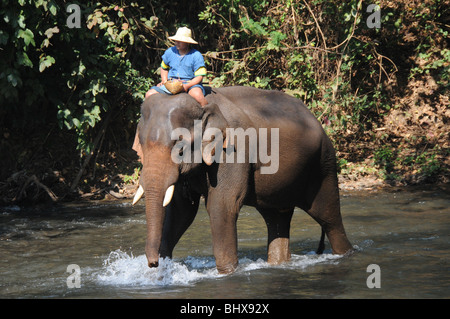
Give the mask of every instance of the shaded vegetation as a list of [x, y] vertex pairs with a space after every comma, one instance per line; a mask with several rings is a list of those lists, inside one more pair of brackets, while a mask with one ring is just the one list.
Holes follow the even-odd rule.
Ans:
[[58, 200], [84, 194], [101, 197], [108, 191], [120, 196], [124, 184], [134, 185], [140, 169], [131, 147], [139, 114], [139, 107], [146, 90], [159, 80], [158, 69], [162, 52], [171, 44], [167, 39], [180, 25], [192, 28], [208, 67], [208, 81], [210, 86], [249, 85], [265, 89], [282, 90], [303, 100], [322, 123], [337, 148], [340, 171], [344, 178], [357, 180], [368, 175], [394, 183], [448, 182], [450, 165], [449, 134], [449, 68], [450, 64], [449, 33], [450, 1], [374, 1], [380, 8], [380, 28], [370, 28], [376, 13], [368, 9], [373, 1], [309, 1], [225, 0], [163, 1], [149, 0], [123, 1], [3, 0], [0, 12], [0, 89], [1, 155], [0, 188], [5, 203], [42, 200], [54, 197]]

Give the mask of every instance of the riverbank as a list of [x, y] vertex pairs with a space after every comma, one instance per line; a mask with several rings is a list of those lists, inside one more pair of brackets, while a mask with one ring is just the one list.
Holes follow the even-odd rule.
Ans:
[[[67, 181], [72, 179], [63, 177], [62, 172], [54, 171], [50, 174], [44, 174], [41, 179], [34, 175], [29, 176], [23, 171], [12, 174], [6, 181], [1, 184], [2, 192], [0, 199], [0, 206], [21, 205], [27, 206], [39, 204], [99, 200], [111, 201], [116, 200], [132, 200], [138, 187], [139, 163], [133, 161], [136, 165], [134, 173], [129, 175], [113, 170], [103, 175], [94, 181], [89, 181], [91, 174], [85, 173], [78, 187], [72, 191]], [[449, 185], [450, 177], [445, 174], [431, 178], [423, 174], [408, 174], [401, 178], [391, 179], [383, 178], [384, 174], [383, 170], [356, 164], [349, 163], [347, 168], [338, 175], [339, 187], [342, 192], [357, 191], [363, 191], [376, 192], [400, 187], [434, 185]]]
[[[33, 138], [29, 139], [29, 133], [3, 134], [2, 147], [9, 152], [2, 152], [2, 172], [0, 180], [0, 206], [20, 205], [18, 206], [91, 200], [121, 200], [132, 199], [137, 189], [141, 166], [135, 153], [130, 147], [133, 137], [133, 129], [125, 130], [121, 142], [113, 143], [115, 135], [108, 132], [100, 151], [95, 152], [88, 163], [83, 156], [81, 160], [74, 148], [72, 135], [54, 134], [50, 127], [50, 132], [43, 130], [38, 134], [34, 133]], [[411, 145], [404, 144], [397, 148], [392, 145], [385, 144], [381, 149], [372, 144], [359, 141], [353, 141], [348, 137], [345, 144], [337, 144], [339, 186], [342, 191], [375, 191], [388, 188], [416, 185], [448, 184], [450, 180], [450, 159], [444, 141], [440, 153], [435, 152], [436, 148], [430, 149], [424, 146], [415, 154]], [[22, 145], [28, 145], [25, 149]]]
[[417, 186], [433, 185], [450, 184], [450, 177], [448, 174], [444, 174], [433, 176], [412, 172], [402, 176], [395, 176], [395, 178], [385, 178], [385, 171], [381, 169], [375, 169], [371, 168], [369, 174], [366, 167], [359, 165], [353, 164], [354, 168], [343, 174], [339, 174], [339, 185], [340, 189], [345, 191], [352, 190], [360, 191], [365, 190], [374, 191], [396, 187]]

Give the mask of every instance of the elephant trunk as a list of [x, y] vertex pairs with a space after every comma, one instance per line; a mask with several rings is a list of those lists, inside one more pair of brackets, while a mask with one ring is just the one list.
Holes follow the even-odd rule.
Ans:
[[[170, 158], [171, 153], [169, 148], [154, 144], [144, 147], [144, 163], [141, 178], [141, 184], [145, 194], [146, 217], [147, 231], [146, 245], [145, 249], [149, 267], [157, 267], [159, 264], [159, 253], [162, 237], [165, 214], [165, 208], [170, 202], [172, 198], [174, 189], [174, 185], [177, 181], [179, 176], [179, 171], [178, 167]], [[139, 191], [141, 197], [142, 191]]]
[[163, 198], [164, 192], [152, 189], [148, 189], [145, 191], [146, 213], [147, 236], [145, 249], [149, 267], [158, 267], [159, 261], [159, 250], [161, 242], [162, 233], [163, 225], [165, 214], [165, 210], [163, 206]]
[[157, 267], [159, 263], [159, 253], [162, 237], [165, 214], [165, 207], [170, 204], [174, 191], [175, 186], [174, 185], [177, 179], [176, 172], [171, 172], [166, 170], [169, 174], [161, 178], [161, 175], [150, 174], [145, 176], [144, 181], [149, 181], [144, 184], [145, 198], [145, 205], [147, 230], [146, 247], [145, 249], [149, 267]]
[[170, 185], [165, 192], [164, 192], [159, 189], [150, 188], [145, 191], [146, 205], [146, 219], [147, 227], [146, 252], [149, 267], [158, 267], [159, 263], [159, 251], [160, 247], [165, 214], [165, 208], [170, 202], [172, 198], [174, 190], [174, 185]]

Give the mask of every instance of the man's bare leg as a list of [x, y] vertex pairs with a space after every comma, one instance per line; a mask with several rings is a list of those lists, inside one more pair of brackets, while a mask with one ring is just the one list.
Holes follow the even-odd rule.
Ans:
[[146, 92], [145, 97], [146, 98], [151, 95], [158, 93], [156, 90], [152, 89], [150, 89], [150, 90]]
[[190, 95], [203, 107], [207, 105], [208, 103], [203, 94], [203, 93], [202, 89], [198, 87], [194, 87], [189, 91], [189, 95]]

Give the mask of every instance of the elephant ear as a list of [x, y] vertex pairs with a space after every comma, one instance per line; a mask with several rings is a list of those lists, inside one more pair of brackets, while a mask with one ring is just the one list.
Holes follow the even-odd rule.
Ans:
[[203, 131], [202, 148], [202, 156], [204, 161], [207, 165], [211, 165], [215, 160], [222, 156], [222, 149], [226, 149], [232, 141], [229, 141], [226, 135], [226, 128], [229, 126], [227, 121], [220, 110], [217, 104], [209, 104], [204, 107], [204, 112], [202, 120], [203, 124], [202, 131]]

